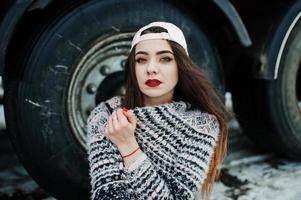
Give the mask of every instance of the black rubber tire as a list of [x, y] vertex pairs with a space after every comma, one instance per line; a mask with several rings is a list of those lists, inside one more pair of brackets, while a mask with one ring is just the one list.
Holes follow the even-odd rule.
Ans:
[[[246, 74], [252, 75], [251, 71], [241, 71], [239, 79], [239, 87], [234, 87], [233, 94], [234, 107], [244, 132], [248, 134], [262, 149], [277, 153], [286, 157], [301, 160], [301, 109], [298, 104], [301, 100], [301, 71], [300, 67], [301, 59], [301, 48], [300, 44], [301, 38], [301, 24], [299, 21], [295, 26], [288, 39], [281, 57], [277, 79], [269, 81], [265, 80], [256, 80]], [[249, 61], [240, 64], [246, 69]]]
[[[131, 0], [125, 1], [117, 0], [103, 1], [95, 0], [75, 6], [71, 9], [67, 9], [62, 12], [54, 14], [43, 26], [39, 33], [29, 42], [32, 46], [24, 50], [23, 61], [15, 71], [7, 69], [5, 73], [5, 115], [9, 134], [12, 142], [20, 159], [32, 177], [45, 189], [52, 195], [59, 199], [88, 199], [90, 186], [89, 181], [87, 155], [85, 150], [77, 141], [73, 135], [68, 121], [67, 104], [67, 94], [70, 78], [80, 60], [84, 54], [100, 35], [109, 34], [115, 31], [135, 31], [143, 25], [152, 21], [164, 20], [172, 22], [178, 25], [184, 30], [188, 43], [190, 54], [198, 64], [202, 66], [218, 89], [223, 92], [223, 81], [218, 58], [214, 49], [203, 29], [195, 24], [191, 19], [174, 6], [162, 1], [146, 1], [142, 2]], [[57, 64], [68, 66], [68, 70], [53, 69]]]

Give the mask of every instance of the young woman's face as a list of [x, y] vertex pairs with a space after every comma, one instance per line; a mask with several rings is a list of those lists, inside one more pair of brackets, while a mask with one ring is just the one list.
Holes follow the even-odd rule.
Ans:
[[156, 105], [168, 102], [172, 100], [173, 95], [175, 87], [178, 81], [178, 69], [177, 64], [174, 57], [173, 52], [169, 44], [166, 40], [155, 39], [153, 40], [145, 40], [140, 42], [136, 45], [135, 58], [135, 70], [139, 88], [143, 94], [144, 100], [145, 105]]

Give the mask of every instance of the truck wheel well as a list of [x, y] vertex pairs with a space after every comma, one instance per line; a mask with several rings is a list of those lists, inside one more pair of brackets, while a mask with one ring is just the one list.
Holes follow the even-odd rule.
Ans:
[[[4, 72], [5, 76], [9, 76], [16, 75], [18, 64], [15, 62], [23, 62], [21, 61], [16, 61], [15, 55], [23, 54], [23, 49], [33, 44], [29, 44], [30, 38], [34, 35], [38, 34], [43, 28], [43, 23], [51, 18], [55, 13], [60, 14], [60, 10], [66, 10], [77, 6], [86, 1], [78, 0], [74, 0], [70, 1], [52, 1], [42, 9], [35, 7], [30, 7], [29, 11], [25, 12], [19, 21], [8, 45], [5, 61], [5, 65], [10, 67], [5, 67]], [[237, 43], [238, 41], [237, 36], [234, 29], [221, 10], [211, 1], [204, 1], [200, 2], [190, 1], [183, 3], [183, 1], [176, 0], [167, 2], [174, 5], [178, 9], [194, 20], [198, 25], [203, 27], [209, 34], [208, 35], [214, 45], [218, 48], [221, 46], [228, 46], [229, 43]], [[26, 44], [21, 46], [19, 45], [25, 43]], [[213, 17], [207, 17], [209, 16], [215, 16]]]

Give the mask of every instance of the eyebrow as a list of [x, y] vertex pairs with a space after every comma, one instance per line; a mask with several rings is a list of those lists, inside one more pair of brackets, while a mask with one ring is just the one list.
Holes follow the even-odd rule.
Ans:
[[[165, 54], [163, 53], [168, 53], [172, 54], [174, 53], [169, 50], [163, 50], [161, 51], [156, 52], [156, 55]], [[141, 54], [148, 55], [148, 53], [144, 51], [140, 51], [135, 54], [136, 55]]]

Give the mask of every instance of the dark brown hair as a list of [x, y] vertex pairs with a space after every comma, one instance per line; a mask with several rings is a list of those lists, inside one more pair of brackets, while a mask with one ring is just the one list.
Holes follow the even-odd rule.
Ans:
[[[179, 79], [174, 92], [173, 100], [178, 101], [180, 100], [188, 102], [195, 108], [208, 113], [215, 115], [219, 123], [219, 134], [217, 144], [210, 164], [208, 173], [200, 191], [203, 197], [208, 197], [211, 192], [213, 184], [219, 177], [221, 164], [226, 155], [227, 149], [227, 117], [229, 116], [226, 110], [223, 102], [215, 89], [206, 76], [197, 65], [195, 65], [191, 59], [186, 53], [183, 47], [172, 41], [168, 41], [173, 51], [178, 68]], [[142, 93], [139, 88], [135, 72], [135, 46], [130, 53], [125, 68], [125, 82], [126, 92], [122, 102], [123, 106], [130, 108], [144, 106]], [[161, 32], [168, 32], [160, 27], [152, 27], [141, 33], [143, 34]]]

